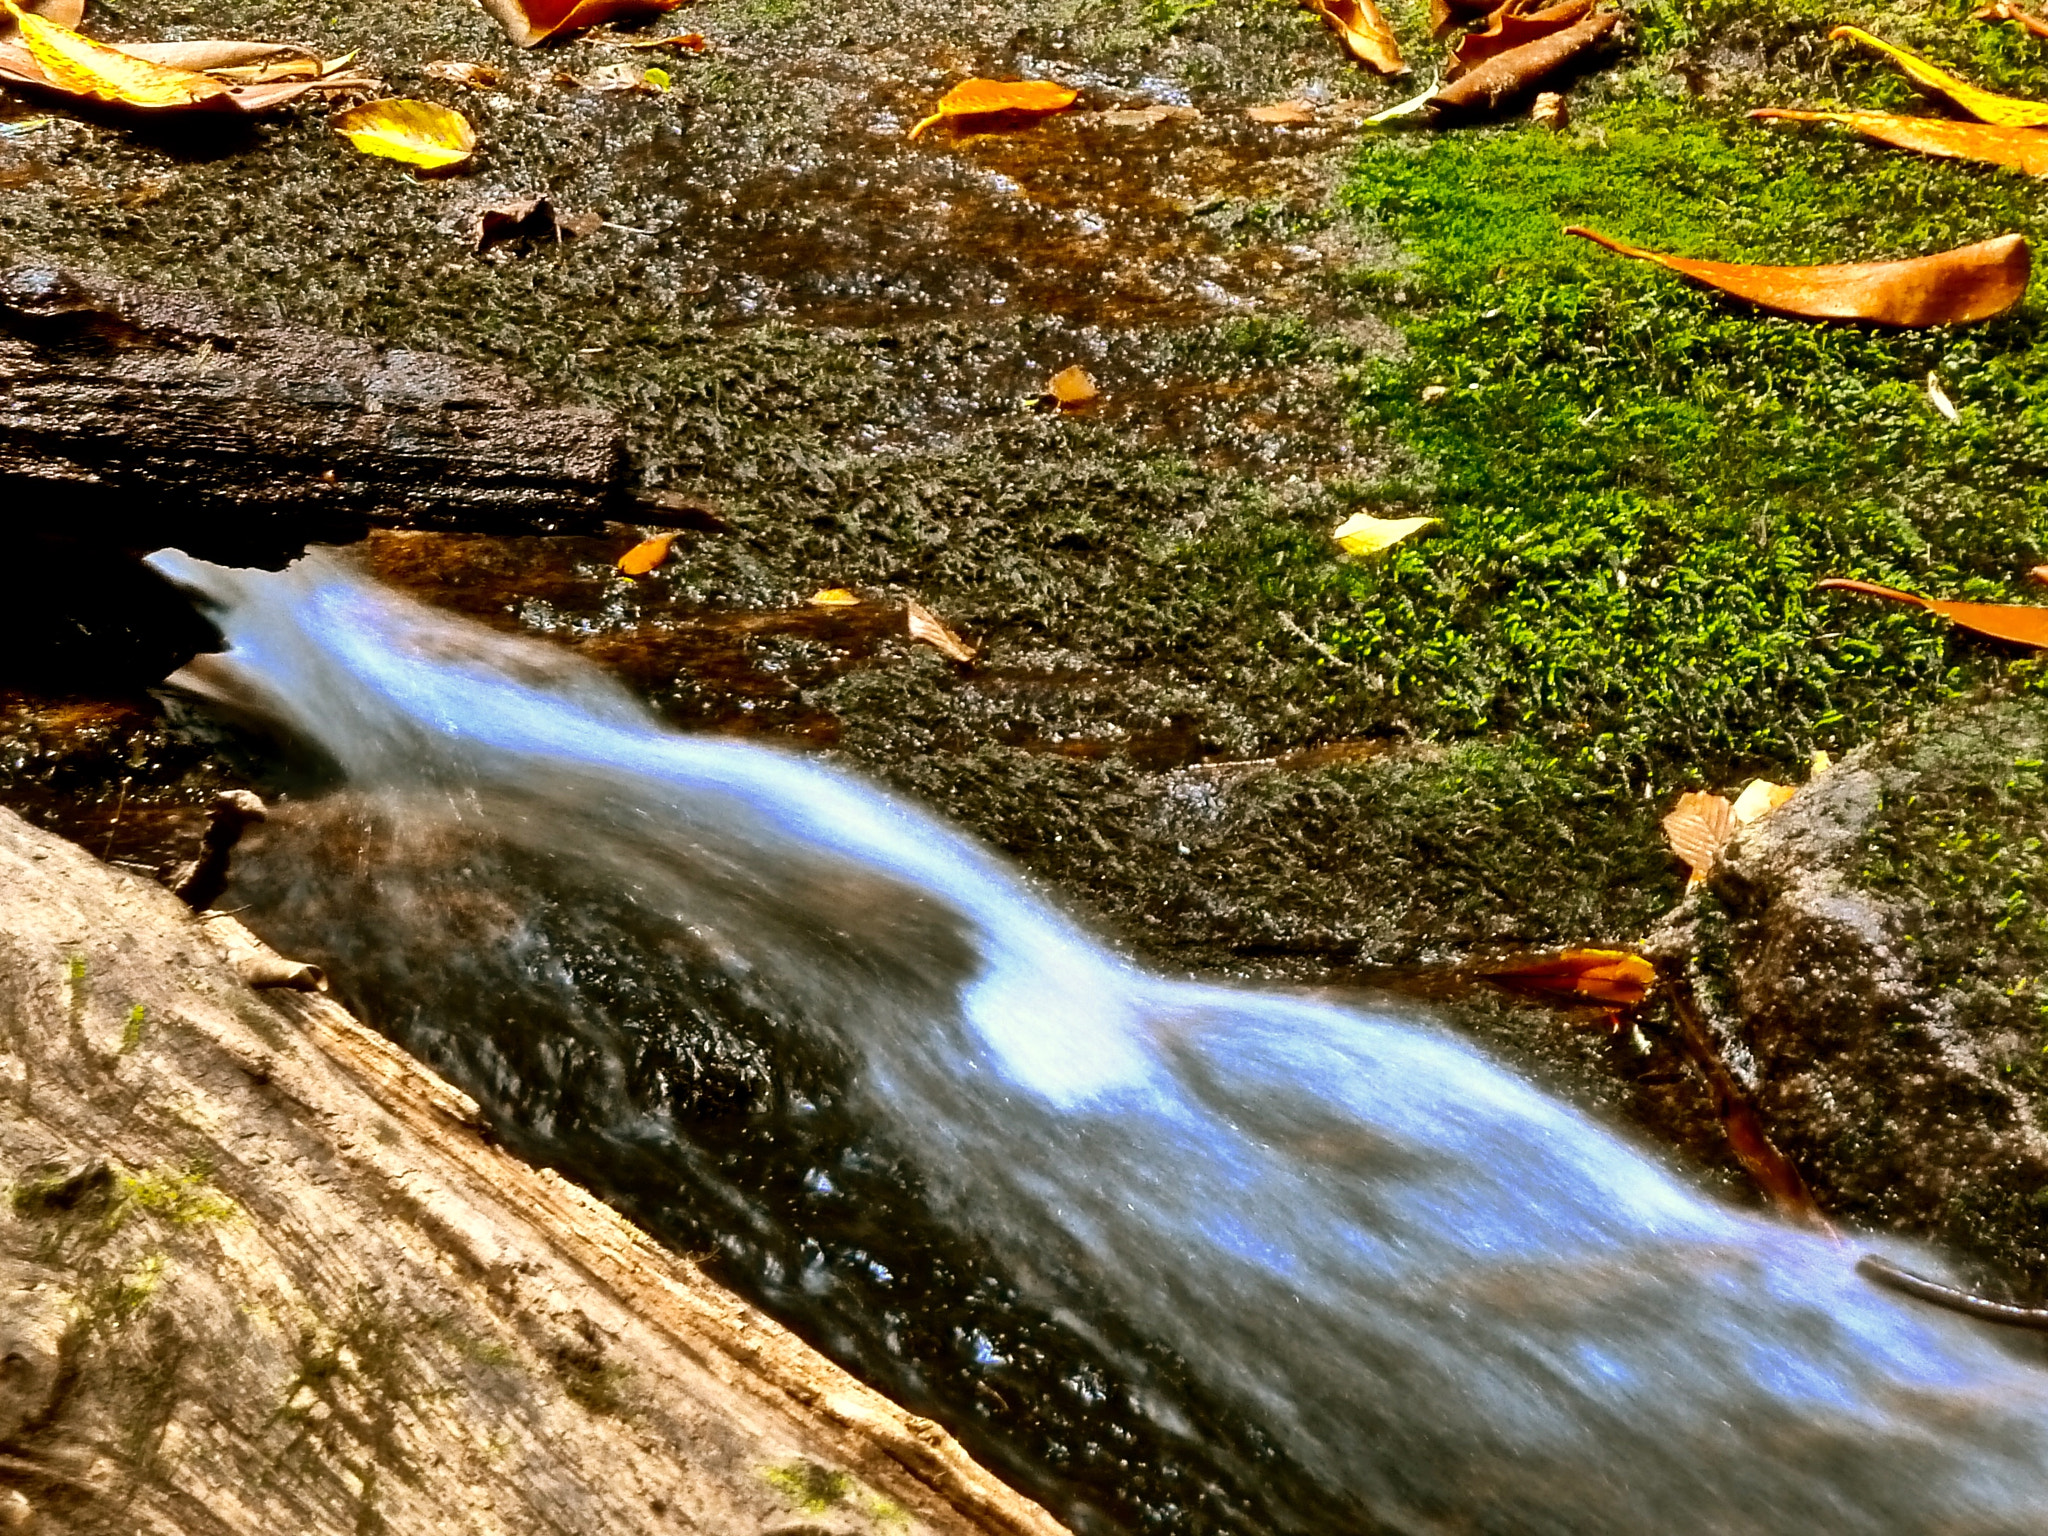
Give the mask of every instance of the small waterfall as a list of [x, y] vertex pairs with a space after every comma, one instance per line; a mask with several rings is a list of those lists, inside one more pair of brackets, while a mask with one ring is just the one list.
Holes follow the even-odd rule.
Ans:
[[1713, 1204], [1619, 1138], [1413, 1018], [1153, 978], [1110, 955], [968, 837], [845, 774], [763, 746], [670, 733], [607, 677], [555, 650], [422, 608], [319, 551], [280, 574], [224, 569], [168, 551], [153, 557], [226, 637], [171, 681], [222, 715], [267, 732], [322, 765], [323, 792], [290, 802], [243, 847], [228, 904], [285, 950], [325, 965], [352, 1006], [479, 1098], [511, 1145], [594, 1186], [888, 1392], [934, 1416], [1082, 1532], [1898, 1533], [2048, 1531], [2048, 1378], [1978, 1326], [1875, 1290], [1853, 1273], [1854, 1250]]

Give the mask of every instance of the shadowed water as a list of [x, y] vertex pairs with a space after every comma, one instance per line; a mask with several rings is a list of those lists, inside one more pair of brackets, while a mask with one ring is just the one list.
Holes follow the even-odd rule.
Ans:
[[671, 734], [611, 680], [556, 651], [420, 608], [318, 552], [283, 573], [228, 571], [167, 551], [153, 562], [194, 595], [228, 641], [174, 679], [215, 708], [317, 757], [332, 789], [281, 812], [243, 851], [230, 904], [281, 947], [328, 966], [352, 1004], [481, 1099], [512, 1145], [592, 1183], [885, 1389], [931, 1412], [1081, 1531], [2002, 1532], [2048, 1530], [2048, 1380], [1969, 1323], [1874, 1290], [1852, 1273], [1854, 1251], [1713, 1205], [1614, 1136], [1416, 1020], [1156, 979], [1110, 956], [971, 840], [849, 776], [754, 744]]

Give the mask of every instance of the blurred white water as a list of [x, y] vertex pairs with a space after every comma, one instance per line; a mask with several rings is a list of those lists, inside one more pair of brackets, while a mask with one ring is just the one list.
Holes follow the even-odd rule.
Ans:
[[[424, 609], [318, 552], [281, 573], [227, 570], [166, 551], [152, 563], [192, 594], [228, 642], [171, 680], [218, 711], [320, 754], [342, 786], [250, 856], [248, 920], [361, 986], [371, 1015], [521, 1127], [518, 1145], [612, 1181], [643, 1212], [691, 1200], [747, 1283], [822, 1343], [920, 1400], [1082, 1529], [1573, 1532], [2048, 1532], [2048, 1379], [1976, 1325], [1873, 1289], [1853, 1273], [1854, 1250], [1714, 1205], [1612, 1134], [1414, 1019], [1150, 978], [1103, 950], [970, 839], [848, 775], [755, 745], [669, 733], [610, 679], [557, 651]], [[891, 1302], [932, 1243], [893, 1215], [895, 1193], [989, 1268]], [[1045, 1324], [1087, 1361], [1026, 1360], [974, 1287]], [[752, 1107], [721, 1119], [700, 1087], [716, 1080]], [[1178, 1480], [1147, 1484], [1149, 1455], [1173, 1460]], [[919, 1345], [919, 1308], [954, 1321]]]

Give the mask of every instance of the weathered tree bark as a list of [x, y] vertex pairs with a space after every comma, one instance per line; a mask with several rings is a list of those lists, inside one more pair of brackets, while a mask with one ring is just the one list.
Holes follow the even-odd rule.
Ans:
[[625, 459], [617, 420], [599, 409], [548, 407], [503, 372], [453, 358], [302, 330], [248, 326], [196, 295], [169, 293], [45, 268], [19, 267], [0, 274], [0, 483], [22, 491], [110, 493], [114, 502], [153, 508], [154, 543], [175, 542], [164, 507], [244, 526], [272, 521], [301, 542], [351, 522], [488, 531], [551, 532], [592, 523], [619, 485]]
[[481, 1135], [472, 1103], [322, 996], [248, 990], [231, 965], [261, 947], [229, 917], [195, 917], [169, 895], [0, 810], [0, 1154], [12, 1195], [0, 1218], [0, 1522], [85, 1533], [614, 1533], [698, 1531], [730, 1536], [911, 1532], [1059, 1536], [1053, 1519], [979, 1468], [938, 1428], [889, 1404], [558, 1175], [523, 1166]]

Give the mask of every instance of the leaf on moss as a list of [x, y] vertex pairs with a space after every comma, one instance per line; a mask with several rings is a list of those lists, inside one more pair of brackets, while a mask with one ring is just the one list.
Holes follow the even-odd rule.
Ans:
[[331, 125], [362, 153], [398, 161], [425, 171], [447, 170], [466, 162], [474, 154], [477, 139], [469, 123], [460, 113], [437, 104], [405, 98], [387, 98], [361, 104], [335, 116]]
[[1439, 519], [1427, 516], [1390, 519], [1381, 519], [1362, 512], [1353, 514], [1333, 529], [1331, 537], [1349, 553], [1356, 555], [1374, 554], [1388, 549]]
[[973, 77], [952, 87], [935, 105], [933, 112], [910, 129], [908, 137], [914, 140], [936, 124], [967, 131], [985, 131], [1014, 125], [1023, 120], [1035, 120], [1071, 107], [1079, 93], [1055, 82], [1039, 80], [1000, 81]]
[[1407, 72], [1396, 38], [1374, 0], [1303, 0], [1310, 10], [1315, 11], [1336, 34], [1343, 47], [1352, 58], [1382, 74], [1393, 76]]
[[1998, 95], [1971, 85], [1917, 55], [1853, 26], [1840, 26], [1828, 33], [1830, 40], [1846, 40], [1880, 51], [1892, 59], [1918, 86], [1946, 98], [1981, 122], [2015, 128], [2048, 126], [2048, 105]]
[[595, 232], [604, 223], [600, 214], [588, 211], [579, 215], [563, 215], [546, 196], [488, 206], [479, 210], [472, 231], [475, 251], [481, 253], [500, 242], [516, 240], [546, 240], [558, 243], [569, 236], [584, 237]]
[[671, 531], [646, 538], [622, 555], [616, 563], [617, 569], [626, 576], [639, 577], [650, 573], [666, 561], [678, 533]]
[[1047, 381], [1045, 392], [1062, 411], [1076, 411], [1085, 409], [1099, 402], [1100, 394], [1095, 380], [1077, 363], [1053, 375]]
[[1452, 46], [1444, 78], [1454, 79], [1492, 58], [1567, 29], [1590, 13], [1596, 0], [1568, 0], [1540, 9], [1530, 9], [1524, 0], [1507, 0], [1486, 17], [1485, 27], [1466, 33]]
[[2024, 297], [2030, 269], [2030, 249], [2023, 235], [2011, 234], [1935, 255], [1894, 262], [1803, 267], [1754, 266], [1695, 260], [1639, 249], [1579, 226], [1567, 226], [1565, 233], [1580, 236], [1628, 258], [1652, 262], [1766, 309], [1805, 318], [1859, 320], [1907, 328], [1966, 323], [2002, 313]]
[[2033, 14], [2009, 0], [1995, 0], [1992, 4], [1987, 5], [1973, 13], [1973, 18], [1982, 21], [2016, 21], [2037, 37], [2048, 38], [2048, 20]]
[[1486, 969], [1488, 978], [1537, 992], [1580, 998], [1618, 1008], [1635, 1008], [1645, 1001], [1656, 979], [1655, 969], [1647, 959], [1628, 951], [1604, 949], [1572, 949], [1550, 958], [1524, 960]]
[[1429, 101], [1443, 115], [1466, 116], [1495, 111], [1533, 91], [1537, 85], [1599, 44], [1618, 22], [1620, 12], [1593, 10], [1558, 31], [1494, 55], [1441, 88]]
[[2003, 127], [1944, 119], [1911, 117], [1880, 113], [1759, 109], [1748, 114], [1754, 119], [1839, 124], [1878, 142], [1925, 154], [1994, 164], [2032, 175], [2048, 174], [2048, 134], [2035, 129]]
[[1928, 598], [1873, 583], [1831, 577], [1817, 583], [1820, 589], [1850, 591], [1922, 607], [1967, 630], [2000, 640], [2036, 648], [2048, 648], [2048, 607], [2012, 604], [1991, 604]]
[[530, 48], [554, 36], [575, 32], [618, 19], [666, 13], [676, 8], [682, 0], [480, 0], [484, 8], [518, 47]]
[[957, 663], [966, 664], [975, 660], [976, 651], [927, 608], [913, 600], [907, 600], [905, 606], [908, 634], [913, 639], [930, 645], [942, 655]]
[[1661, 822], [1668, 845], [1690, 869], [1689, 887], [1705, 882], [1721, 852], [1736, 830], [1732, 804], [1725, 796], [1707, 792], [1693, 791], [1682, 794], [1674, 808]]

